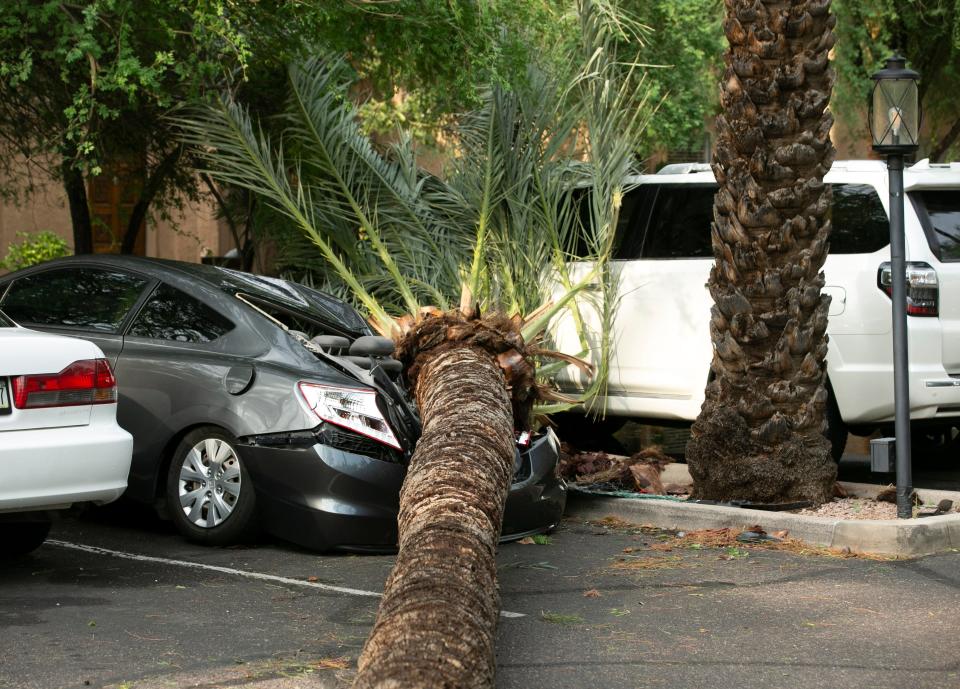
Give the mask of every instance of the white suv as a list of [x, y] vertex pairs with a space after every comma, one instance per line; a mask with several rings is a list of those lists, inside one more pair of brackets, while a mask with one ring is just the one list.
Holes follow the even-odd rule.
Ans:
[[[620, 269], [620, 301], [615, 321], [613, 354], [606, 398], [601, 399], [609, 416], [693, 422], [700, 410], [713, 356], [708, 324], [712, 301], [705, 286], [713, 261], [710, 236], [713, 200], [717, 186], [709, 164], [669, 165], [656, 174], [633, 177], [621, 211], [615, 266]], [[842, 451], [847, 431], [865, 435], [894, 419], [888, 216], [888, 174], [883, 161], [837, 161], [824, 180], [833, 186], [833, 229], [825, 267], [826, 291], [832, 298], [829, 314], [828, 384], [831, 395], [827, 421], [837, 458]], [[904, 171], [905, 206], [911, 418], [931, 431], [946, 432], [960, 421], [960, 164], [936, 165], [922, 161]], [[561, 350], [571, 352], [580, 349], [571, 318], [560, 321], [556, 334]], [[583, 382], [572, 367], [562, 375], [560, 386], [573, 391]]]

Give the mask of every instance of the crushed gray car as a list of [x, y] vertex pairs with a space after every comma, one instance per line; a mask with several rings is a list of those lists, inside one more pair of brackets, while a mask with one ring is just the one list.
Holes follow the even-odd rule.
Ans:
[[[419, 418], [405, 391], [389, 339], [375, 337], [362, 317], [349, 304], [296, 283], [210, 266], [123, 256], [80, 256], [55, 261], [0, 277], [0, 307], [14, 320], [35, 329], [81, 337], [98, 344], [113, 364], [119, 386], [118, 422], [135, 437], [127, 497], [164, 507], [181, 534], [197, 542], [220, 545], [238, 542], [259, 528], [310, 549], [394, 547], [399, 490], [420, 431]], [[567, 489], [556, 473], [559, 445], [549, 431], [518, 441], [514, 480], [508, 499], [502, 536], [509, 539], [549, 529], [562, 517]]]

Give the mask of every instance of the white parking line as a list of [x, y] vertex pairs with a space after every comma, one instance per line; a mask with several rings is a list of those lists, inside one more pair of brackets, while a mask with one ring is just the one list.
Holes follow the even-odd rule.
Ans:
[[[357, 596], [381, 598], [382, 593], [301, 580], [281, 576], [201, 563], [150, 556], [113, 550], [99, 547], [48, 539], [45, 544], [94, 554], [110, 556], [130, 560], [177, 566], [239, 576], [248, 578], [317, 589]], [[519, 618], [526, 616], [522, 613], [501, 611], [500, 616], [507, 618]]]

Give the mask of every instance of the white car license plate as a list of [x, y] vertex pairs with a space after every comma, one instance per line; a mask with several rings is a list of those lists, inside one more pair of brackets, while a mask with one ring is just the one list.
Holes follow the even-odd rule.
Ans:
[[8, 384], [6, 378], [0, 378], [0, 414], [4, 414], [10, 412], [10, 397], [8, 391]]

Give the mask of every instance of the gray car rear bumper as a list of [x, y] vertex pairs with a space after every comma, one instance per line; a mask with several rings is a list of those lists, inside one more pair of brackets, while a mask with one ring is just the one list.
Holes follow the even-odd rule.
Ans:
[[[351, 452], [320, 443], [308, 445], [276, 447], [248, 443], [240, 446], [240, 453], [256, 488], [258, 513], [265, 531], [310, 549], [323, 550], [340, 547], [387, 549], [396, 547], [399, 492], [407, 469], [404, 465]], [[566, 485], [555, 474], [557, 446], [554, 437], [544, 434], [522, 453], [520, 470], [509, 494], [503, 529], [503, 539], [509, 539], [544, 530], [556, 524], [562, 516], [566, 501]]]

